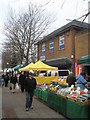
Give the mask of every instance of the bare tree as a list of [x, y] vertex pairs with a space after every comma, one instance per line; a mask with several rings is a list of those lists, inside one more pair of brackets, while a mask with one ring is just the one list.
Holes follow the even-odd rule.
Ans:
[[14, 16], [14, 14], [11, 14], [10, 19], [9, 17], [8, 23], [5, 24], [5, 35], [7, 36], [7, 40], [12, 46], [15, 52], [19, 54], [19, 55], [18, 59], [19, 57], [20, 63], [22, 63], [24, 59], [28, 65], [29, 60], [35, 61], [36, 51], [35, 42], [37, 42], [38, 41], [40, 37], [45, 35], [48, 28], [50, 24], [54, 21], [53, 17], [50, 16], [52, 15], [47, 15], [45, 14], [45, 10], [42, 10], [36, 6], [32, 4], [30, 4], [27, 12], [17, 15], [19, 16]]
[[[19, 65], [19, 59], [18, 52], [15, 52], [17, 51], [13, 48], [15, 48], [12, 43], [6, 43], [5, 42], [4, 47], [2, 54], [2, 68], [6, 68], [10, 66], [11, 67], [13, 67], [17, 65], [18, 63]], [[8, 66], [7, 64], [8, 62]]]

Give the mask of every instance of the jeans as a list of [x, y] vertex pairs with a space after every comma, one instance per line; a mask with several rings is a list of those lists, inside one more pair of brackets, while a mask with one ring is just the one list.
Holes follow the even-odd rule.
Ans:
[[26, 93], [26, 108], [30, 108], [32, 104], [33, 100], [34, 90], [29, 92], [27, 90]]
[[24, 91], [24, 85], [21, 85], [21, 90], [23, 94]]

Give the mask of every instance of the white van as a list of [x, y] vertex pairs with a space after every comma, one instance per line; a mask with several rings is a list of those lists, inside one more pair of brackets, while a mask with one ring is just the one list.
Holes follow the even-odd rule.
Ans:
[[67, 69], [65, 70], [58, 70], [58, 79], [67, 79], [68, 76], [70, 72], [71, 71]]

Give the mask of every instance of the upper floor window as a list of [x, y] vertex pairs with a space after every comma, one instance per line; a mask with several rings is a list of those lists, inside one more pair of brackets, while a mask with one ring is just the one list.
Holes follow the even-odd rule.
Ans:
[[45, 55], [45, 43], [43, 43], [42, 46], [42, 55]]
[[50, 39], [49, 44], [49, 48], [50, 52], [54, 52], [54, 40], [52, 39]]
[[63, 50], [65, 46], [64, 39], [65, 41], [65, 36], [64, 35], [60, 35], [62, 36], [59, 36], [59, 47], [60, 51], [62, 48]]

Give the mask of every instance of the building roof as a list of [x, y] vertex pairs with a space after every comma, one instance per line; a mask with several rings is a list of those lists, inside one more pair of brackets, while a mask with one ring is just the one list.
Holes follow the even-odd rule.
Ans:
[[56, 36], [69, 30], [72, 28], [74, 28], [78, 30], [87, 29], [89, 28], [90, 24], [87, 23], [74, 20], [71, 22], [69, 22], [69, 23], [54, 31], [46, 36], [42, 39], [37, 42], [37, 44], [41, 43], [48, 40], [49, 39]]

